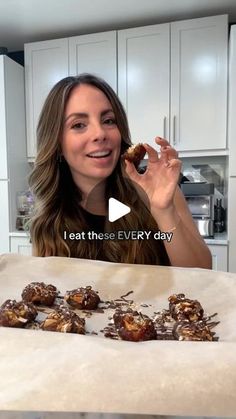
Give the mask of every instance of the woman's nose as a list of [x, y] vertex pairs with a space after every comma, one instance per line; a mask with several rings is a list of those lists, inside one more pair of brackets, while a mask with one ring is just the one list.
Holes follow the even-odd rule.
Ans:
[[100, 123], [96, 123], [95, 125], [94, 123], [92, 135], [93, 139], [93, 141], [104, 141], [105, 139], [105, 131], [103, 127]]

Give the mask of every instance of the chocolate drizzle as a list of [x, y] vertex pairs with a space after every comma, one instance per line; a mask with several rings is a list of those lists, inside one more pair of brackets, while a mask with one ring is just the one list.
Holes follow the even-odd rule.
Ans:
[[[219, 339], [213, 330], [220, 322], [213, 320], [218, 314], [206, 315], [200, 303], [196, 300], [190, 300], [183, 294], [175, 294], [168, 297], [169, 305], [168, 309], [156, 311], [149, 308], [154, 306], [146, 302], [138, 303], [128, 297], [135, 292], [131, 290], [117, 298], [109, 300], [101, 300], [97, 291], [93, 291], [91, 286], [75, 289], [66, 293], [66, 298], [59, 294], [60, 292], [52, 285], [47, 285], [43, 283], [32, 283], [23, 289], [22, 295], [34, 300], [34, 303], [23, 301], [19, 302], [11, 300], [6, 301], [0, 308], [0, 325], [5, 326], [26, 328], [35, 330], [39, 329], [78, 333], [94, 336], [102, 334], [106, 337], [117, 340], [129, 340], [138, 342], [144, 340], [168, 340], [215, 341]], [[101, 315], [102, 326], [107, 318], [107, 324], [99, 330], [90, 319], [93, 315]], [[54, 298], [53, 304], [48, 307], [48, 295]], [[39, 304], [36, 294], [44, 298]], [[84, 318], [88, 318], [88, 328]]]

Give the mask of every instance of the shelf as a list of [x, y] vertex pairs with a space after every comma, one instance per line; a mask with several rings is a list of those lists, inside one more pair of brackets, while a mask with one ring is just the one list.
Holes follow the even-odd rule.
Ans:
[[213, 245], [228, 245], [228, 237], [226, 232], [222, 232], [224, 233], [216, 233], [214, 237], [215, 238], [206, 238], [204, 239], [206, 243], [206, 244]]
[[9, 236], [12, 237], [28, 237], [30, 236], [29, 232], [23, 231], [15, 231], [13, 232], [9, 232]]

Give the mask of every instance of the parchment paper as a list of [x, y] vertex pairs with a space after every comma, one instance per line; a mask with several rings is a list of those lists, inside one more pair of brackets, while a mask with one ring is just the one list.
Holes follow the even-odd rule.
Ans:
[[[40, 258], [10, 254], [0, 256], [0, 304], [8, 298], [20, 300], [22, 290], [29, 282], [36, 281], [55, 284], [61, 292], [82, 286], [90, 285], [99, 292], [101, 299], [106, 300], [118, 298], [133, 289], [132, 299], [138, 304], [151, 303], [154, 311], [169, 307], [167, 300], [172, 293], [185, 293], [188, 298], [199, 299], [207, 314], [219, 313], [216, 319], [221, 322], [216, 328], [217, 335], [221, 338], [219, 342], [150, 341], [137, 343], [111, 340], [102, 336], [78, 335], [0, 327], [0, 410], [133, 413], [159, 415], [214, 416], [235, 416], [236, 410], [236, 275], [200, 269], [187, 269], [140, 265], [117, 264], [79, 259], [57, 258]], [[98, 327], [91, 323], [90, 328]]]

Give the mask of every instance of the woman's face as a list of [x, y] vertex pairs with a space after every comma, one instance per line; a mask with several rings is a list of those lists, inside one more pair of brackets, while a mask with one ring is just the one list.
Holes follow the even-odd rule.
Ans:
[[107, 178], [113, 171], [119, 158], [121, 143], [121, 136], [116, 123], [115, 116], [109, 101], [102, 91], [90, 85], [83, 84], [75, 87], [71, 94], [66, 107], [62, 143], [62, 153], [70, 168], [74, 180], [77, 185], [83, 187], [84, 183], [95, 184]]

